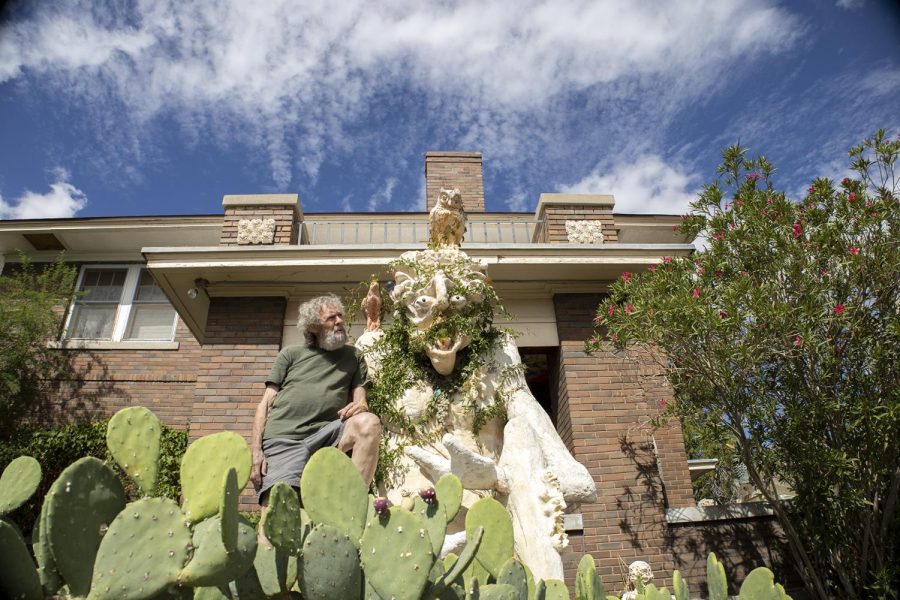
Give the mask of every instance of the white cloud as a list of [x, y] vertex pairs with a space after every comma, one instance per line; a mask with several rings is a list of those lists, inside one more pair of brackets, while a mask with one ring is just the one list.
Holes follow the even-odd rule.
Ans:
[[390, 203], [393, 197], [393, 193], [398, 181], [397, 178], [389, 177], [384, 182], [382, 188], [372, 195], [369, 200], [367, 206], [367, 212], [374, 212], [380, 209], [384, 210]]
[[695, 199], [699, 191], [698, 176], [678, 166], [667, 164], [660, 156], [648, 154], [629, 161], [623, 160], [611, 165], [600, 165], [589, 175], [579, 181], [561, 188], [561, 193], [600, 194], [613, 194], [616, 200], [615, 211], [619, 213], [668, 214], [686, 214], [690, 202]]
[[72, 217], [86, 206], [88, 201], [85, 193], [67, 181], [69, 177], [68, 170], [58, 166], [54, 171], [57, 177], [57, 181], [51, 184], [49, 193], [41, 194], [30, 191], [26, 191], [12, 203], [7, 203], [0, 195], [0, 219], [26, 219], [67, 218]]
[[836, 5], [841, 8], [847, 9], [849, 10], [862, 8], [865, 4], [865, 0], [837, 0]]
[[[633, 136], [652, 135], [690, 100], [700, 98], [727, 75], [735, 64], [785, 50], [803, 30], [798, 19], [769, 0], [657, 3], [568, 0], [471, 0], [427, 4], [411, 0], [325, 2], [278, 0], [268, 2], [140, 0], [129, 14], [107, 14], [90, 0], [35, 4], [36, 15], [6, 24], [0, 32], [0, 81], [23, 78], [57, 87], [81, 106], [90, 106], [99, 123], [113, 111], [127, 115], [122, 140], [151, 139], [146, 130], [161, 116], [174, 118], [198, 143], [245, 144], [257, 150], [276, 186], [285, 188], [299, 177], [314, 181], [324, 160], [338, 149], [352, 155], [355, 141], [347, 130], [365, 123], [372, 105], [399, 90], [423, 94], [441, 140], [484, 150], [497, 166], [538, 160], [547, 141], [557, 141], [559, 123], [573, 94], [584, 93], [594, 102], [608, 103], [609, 128], [631, 128]], [[145, 149], [133, 142], [109, 153], [139, 162]], [[657, 116], [638, 122], [637, 113]]]

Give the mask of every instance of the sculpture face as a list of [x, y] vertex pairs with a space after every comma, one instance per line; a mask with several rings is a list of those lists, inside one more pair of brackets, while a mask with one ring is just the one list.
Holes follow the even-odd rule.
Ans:
[[457, 251], [448, 249], [416, 253], [416, 264], [410, 263], [395, 272], [395, 286], [391, 294], [393, 300], [415, 327], [413, 341], [422, 348], [439, 374], [448, 375], [452, 373], [456, 363], [457, 353], [468, 346], [474, 332], [480, 331], [489, 324], [492, 308], [485, 300], [485, 277], [478, 263], [469, 260], [461, 261]]

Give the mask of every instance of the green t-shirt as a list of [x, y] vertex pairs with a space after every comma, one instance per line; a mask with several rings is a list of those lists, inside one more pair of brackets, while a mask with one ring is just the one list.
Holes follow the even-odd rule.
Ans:
[[336, 350], [330, 351], [304, 345], [292, 345], [281, 350], [266, 382], [281, 386], [264, 429], [264, 439], [281, 438], [300, 440], [317, 431], [326, 424], [338, 418], [337, 411], [348, 404], [353, 389], [368, 386], [366, 363], [361, 354], [352, 346], [344, 346]]

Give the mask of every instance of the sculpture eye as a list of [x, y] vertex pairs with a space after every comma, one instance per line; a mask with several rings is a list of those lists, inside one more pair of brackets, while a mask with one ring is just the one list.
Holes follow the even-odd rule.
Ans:
[[455, 294], [451, 296], [450, 301], [451, 305], [457, 308], [461, 308], [467, 304], [467, 300], [466, 297], [460, 294]]
[[425, 296], [421, 296], [415, 300], [415, 303], [420, 306], [427, 306], [429, 303], [429, 298]]

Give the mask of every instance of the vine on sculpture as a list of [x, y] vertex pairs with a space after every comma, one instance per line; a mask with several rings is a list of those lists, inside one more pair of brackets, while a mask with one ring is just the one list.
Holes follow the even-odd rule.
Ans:
[[[587, 469], [571, 456], [547, 415], [526, 386], [522, 362], [511, 335], [493, 326], [493, 314], [503, 308], [487, 276], [485, 266], [459, 249], [466, 221], [459, 201], [447, 211], [432, 210], [430, 249], [407, 252], [391, 264], [394, 285], [389, 295], [393, 310], [393, 322], [384, 330], [369, 326], [356, 343], [365, 353], [373, 383], [369, 403], [385, 424], [385, 440], [382, 455], [390, 463], [384, 491], [395, 504], [450, 472], [459, 477], [465, 489], [463, 507], [471, 506], [479, 497], [494, 496], [504, 504], [513, 518], [516, 553], [540, 579], [563, 579], [563, 570], [559, 552], [568, 542], [561, 520], [567, 504], [596, 501], [596, 486]], [[465, 509], [448, 528], [445, 552], [464, 539]], [[457, 190], [441, 190], [441, 198], [460, 198]]]

